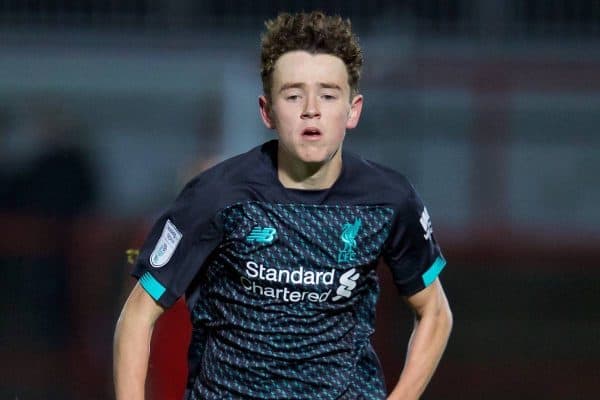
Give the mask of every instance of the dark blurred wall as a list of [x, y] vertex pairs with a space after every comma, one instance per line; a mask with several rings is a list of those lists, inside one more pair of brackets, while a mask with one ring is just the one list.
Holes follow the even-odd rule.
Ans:
[[[347, 136], [347, 148], [402, 171], [411, 179], [427, 204], [449, 266], [441, 276], [454, 312], [455, 326], [447, 351], [424, 399], [470, 399], [585, 399], [598, 397], [597, 372], [600, 355], [599, 271], [595, 263], [600, 257], [600, 134], [600, 7], [597, 1], [377, 1], [329, 2], [326, 9], [351, 17], [364, 49], [366, 63], [360, 88], [366, 99], [361, 124]], [[272, 137], [262, 126], [257, 113], [259, 31], [272, 10], [311, 9], [313, 2], [249, 3], [148, 0], [144, 1], [38, 2], [0, 2], [0, 266], [3, 270], [0, 343], [0, 398], [99, 399], [111, 398], [111, 340], [118, 312], [132, 283], [125, 260], [125, 249], [139, 246], [149, 224], [193, 174], [211, 164]], [[401, 369], [413, 318], [391, 284], [388, 272], [381, 269], [382, 290], [375, 343], [391, 387]]]

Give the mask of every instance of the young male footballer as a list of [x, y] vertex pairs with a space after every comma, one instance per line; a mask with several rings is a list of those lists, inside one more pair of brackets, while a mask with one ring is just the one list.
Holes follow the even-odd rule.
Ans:
[[[319, 400], [348, 399], [417, 399], [423, 393], [444, 351], [452, 327], [452, 315], [438, 275], [446, 264], [432, 231], [428, 212], [410, 183], [401, 174], [343, 150], [344, 134], [359, 123], [364, 97], [357, 92], [363, 55], [347, 21], [317, 12], [290, 15], [285, 13], [266, 23], [267, 29], [262, 38], [261, 71], [264, 92], [259, 98], [260, 116], [267, 127], [276, 131], [278, 138], [219, 164], [193, 179], [156, 223], [140, 253], [132, 274], [139, 280], [125, 304], [116, 327], [114, 350], [114, 374], [117, 400], [143, 399], [152, 329], [157, 317], [183, 295], [191, 314], [193, 329], [189, 353], [189, 374], [185, 399], [302, 399]], [[416, 315], [403, 372], [390, 395], [386, 393], [379, 363], [371, 345], [378, 288], [375, 268], [381, 260], [391, 270], [396, 286]]]

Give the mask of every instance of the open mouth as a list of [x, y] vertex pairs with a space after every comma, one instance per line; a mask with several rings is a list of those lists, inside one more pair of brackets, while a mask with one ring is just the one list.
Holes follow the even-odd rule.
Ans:
[[302, 135], [306, 137], [315, 138], [321, 136], [321, 133], [319, 129], [310, 127], [303, 130]]

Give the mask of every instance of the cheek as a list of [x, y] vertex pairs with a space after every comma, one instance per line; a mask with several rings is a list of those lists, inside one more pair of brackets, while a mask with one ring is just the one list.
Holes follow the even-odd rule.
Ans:
[[295, 118], [298, 114], [294, 109], [288, 106], [278, 106], [273, 109], [272, 116], [273, 114], [274, 119], [280, 122], [287, 123], [293, 122]]
[[291, 116], [283, 114], [278, 114], [274, 119], [278, 135], [282, 137], [290, 138], [294, 137], [294, 133], [297, 129], [297, 121]]
[[336, 128], [341, 129], [339, 130], [344, 130], [346, 129], [346, 125], [349, 119], [349, 111], [347, 110], [342, 110], [337, 113], [336, 114], [334, 119], [335, 121]]
[[279, 115], [277, 119], [278, 127], [284, 131], [285, 133], [294, 129], [295, 121], [288, 115]]

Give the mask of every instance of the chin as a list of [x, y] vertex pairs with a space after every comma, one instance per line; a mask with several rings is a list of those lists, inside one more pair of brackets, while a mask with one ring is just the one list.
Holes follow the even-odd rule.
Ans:
[[318, 166], [320, 166], [326, 164], [328, 160], [327, 158], [318, 158], [320, 159], [312, 158], [309, 159], [301, 158], [301, 160], [304, 164], [317, 167]]
[[307, 154], [299, 154], [298, 157], [301, 161], [307, 164], [324, 164], [331, 160], [335, 152], [332, 154], [328, 152], [322, 151], [317, 152], [307, 152]]

